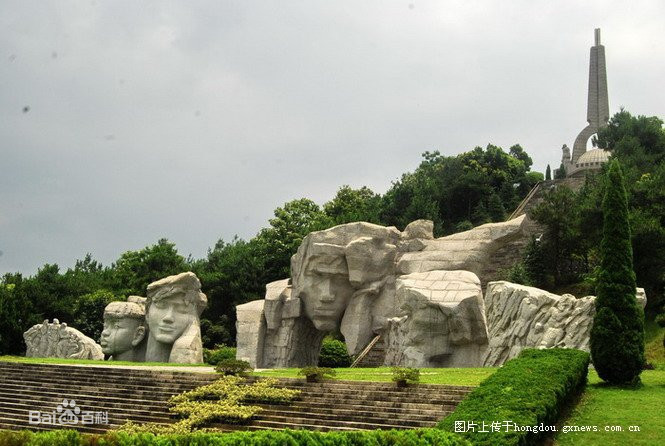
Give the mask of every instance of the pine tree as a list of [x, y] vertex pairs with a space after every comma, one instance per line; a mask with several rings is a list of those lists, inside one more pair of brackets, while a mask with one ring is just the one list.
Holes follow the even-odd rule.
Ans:
[[498, 194], [492, 193], [488, 200], [488, 206], [487, 211], [489, 215], [492, 222], [503, 222], [506, 218], [506, 214], [505, 209]]
[[545, 179], [547, 181], [548, 181], [552, 179], [551, 174], [551, 169], [549, 163], [546, 168]]
[[601, 263], [597, 286], [596, 311], [593, 322], [590, 342], [592, 361], [599, 376], [608, 383], [617, 384], [638, 382], [645, 359], [644, 354], [644, 314], [635, 297], [636, 290], [626, 192], [620, 166], [618, 160], [612, 160], [609, 169], [607, 186], [602, 206], [603, 212], [603, 237], [600, 247]]
[[559, 168], [555, 173], [555, 179], [565, 179], [567, 174], [567, 171], [564, 164], [562, 162]]
[[482, 200], [480, 200], [476, 206], [471, 216], [471, 220], [475, 225], [479, 225], [484, 224], [490, 222], [491, 218]]

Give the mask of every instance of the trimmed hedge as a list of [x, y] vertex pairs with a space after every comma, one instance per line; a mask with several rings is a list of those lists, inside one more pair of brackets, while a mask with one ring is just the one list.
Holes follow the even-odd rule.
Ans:
[[[562, 409], [583, 389], [586, 383], [589, 363], [589, 353], [571, 349], [548, 349], [542, 350], [526, 349], [516, 358], [508, 362], [483, 382], [464, 400], [458, 406], [455, 411], [437, 425], [450, 432], [460, 432], [459, 428], [463, 426], [466, 432], [460, 433], [475, 445], [531, 445], [538, 444], [548, 432], [542, 432], [549, 426], [554, 426], [561, 414]], [[500, 430], [496, 431], [491, 428], [494, 422], [500, 423]], [[468, 430], [470, 422], [475, 423], [474, 431]], [[504, 423], [509, 421], [515, 423], [507, 429]], [[523, 430], [538, 427], [535, 431]], [[521, 429], [515, 431], [515, 425]], [[485, 429], [489, 432], [478, 432]]]
[[437, 429], [417, 429], [409, 430], [334, 432], [319, 432], [300, 430], [241, 432], [223, 434], [207, 433], [194, 433], [186, 435], [170, 435], [136, 434], [132, 435], [121, 433], [106, 434], [101, 436], [81, 434], [75, 431], [56, 431], [37, 433], [26, 431], [0, 431], [0, 446], [20, 446], [24, 445], [45, 446], [149, 446], [153, 445], [168, 446], [195, 446], [211, 445], [220, 446], [270, 446], [274, 445], [295, 446], [301, 445], [332, 446], [423, 446], [427, 445], [450, 446], [471, 446], [470, 442], [457, 435]]

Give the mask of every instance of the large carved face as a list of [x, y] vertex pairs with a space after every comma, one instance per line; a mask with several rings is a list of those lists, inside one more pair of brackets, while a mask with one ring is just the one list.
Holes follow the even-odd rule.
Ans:
[[303, 278], [298, 291], [300, 297], [304, 304], [305, 313], [312, 321], [317, 330], [327, 332], [336, 330], [355, 290], [349, 282], [348, 271], [343, 251], [328, 244], [328, 250], [325, 245], [318, 247], [317, 252], [310, 256], [303, 273]]
[[185, 293], [178, 293], [151, 302], [146, 315], [146, 319], [151, 335], [159, 342], [169, 344], [173, 344], [198, 317], [197, 306], [190, 300], [185, 298]]
[[103, 353], [107, 355], [117, 356], [130, 350], [140, 343], [145, 334], [145, 329], [141, 320], [130, 317], [116, 317], [104, 316], [104, 328], [101, 334], [100, 344], [102, 348]]

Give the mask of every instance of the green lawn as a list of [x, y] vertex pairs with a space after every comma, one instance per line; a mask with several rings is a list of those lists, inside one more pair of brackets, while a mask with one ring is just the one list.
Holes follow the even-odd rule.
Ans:
[[[665, 401], [665, 370], [645, 370], [641, 375], [643, 386], [634, 390], [611, 387], [603, 383], [594, 371], [589, 372], [589, 383], [581, 401], [564, 424], [568, 426], [597, 426], [598, 432], [580, 432], [558, 433], [555, 443], [561, 446], [570, 445], [665, 445], [665, 416], [663, 412]], [[611, 430], [613, 426], [619, 426], [622, 432], [606, 431], [605, 425]], [[629, 432], [629, 426], [637, 426], [640, 432]]]
[[[460, 368], [436, 369], [432, 368], [428, 369], [420, 369], [421, 383], [428, 384], [440, 384], [474, 386], [478, 384], [493, 373], [497, 368]], [[343, 380], [350, 380], [384, 382], [390, 382], [392, 377], [391, 369], [387, 367], [379, 368], [344, 368], [336, 369], [336, 379]], [[291, 369], [278, 369], [253, 372], [257, 376], [297, 378], [298, 369], [295, 368]]]
[[[603, 383], [594, 371], [589, 372], [589, 382], [581, 401], [564, 424], [570, 426], [597, 426], [598, 432], [581, 432], [559, 433], [556, 439], [557, 445], [665, 445], [665, 352], [662, 342], [665, 329], [659, 327], [652, 321], [648, 321], [645, 327], [646, 341], [645, 351], [648, 362], [655, 366], [657, 370], [645, 370], [641, 375], [643, 386], [635, 390], [612, 387]], [[605, 431], [605, 426], [621, 426], [622, 432]], [[640, 432], [629, 432], [629, 426], [637, 426]]]
[[32, 358], [16, 356], [0, 356], [0, 361], [11, 362], [33, 363], [38, 364], [89, 364], [109, 366], [172, 366], [195, 367], [211, 367], [207, 364], [189, 364], [171, 363], [149, 362], [114, 361], [90, 360], [73, 359], [53, 358]]

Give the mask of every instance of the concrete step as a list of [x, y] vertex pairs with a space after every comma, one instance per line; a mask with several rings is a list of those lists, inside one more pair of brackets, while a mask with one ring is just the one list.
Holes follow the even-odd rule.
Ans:
[[0, 392], [3, 389], [26, 389], [34, 391], [51, 392], [75, 390], [84, 394], [95, 395], [100, 395], [113, 394], [117, 395], [130, 394], [134, 396], [138, 396], [149, 395], [152, 399], [156, 398], [167, 399], [172, 396], [195, 388], [199, 386], [174, 386], [170, 388], [151, 385], [147, 385], [139, 387], [133, 386], [124, 386], [120, 385], [110, 386], [101, 384], [97, 386], [67, 382], [60, 382], [54, 381], [44, 382], [40, 382], [34, 379], [26, 380], [15, 380], [8, 382], [0, 377]]
[[[378, 413], [391, 417], [401, 416], [411, 419], [434, 419], [438, 421], [443, 413], [450, 411], [451, 406], [447, 408], [434, 407], [428, 410], [385, 407], [378, 408], [376, 405], [349, 405], [331, 406], [311, 404], [309, 401], [295, 401], [284, 408], [284, 410], [293, 411], [315, 412], [319, 413], [326, 412], [334, 414], [347, 414], [350, 416], [372, 416]], [[271, 409], [271, 406], [263, 405], [258, 405], [267, 409]]]
[[[338, 414], [330, 412], [306, 411], [296, 411], [285, 409], [277, 410], [271, 409], [262, 411], [258, 418], [262, 420], [289, 420], [306, 419], [310, 422], [314, 422], [320, 420], [323, 416], [328, 424], [335, 422], [359, 422], [379, 425], [394, 424], [395, 418], [377, 413], [363, 412]], [[401, 426], [414, 428], [430, 426], [439, 420], [431, 416], [429, 419], [414, 419], [401, 417], [398, 422]]]

